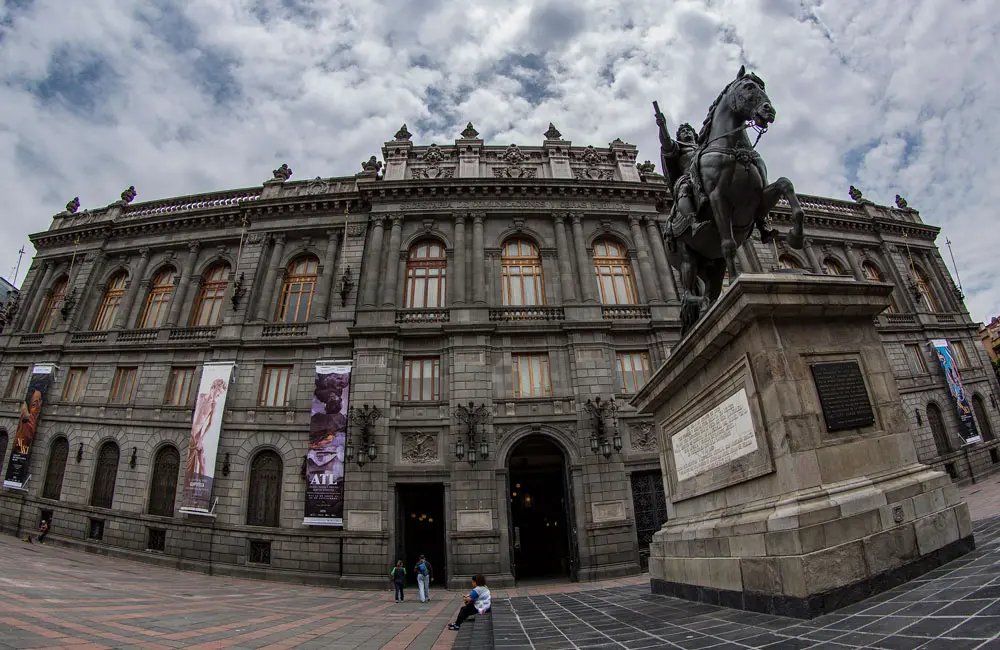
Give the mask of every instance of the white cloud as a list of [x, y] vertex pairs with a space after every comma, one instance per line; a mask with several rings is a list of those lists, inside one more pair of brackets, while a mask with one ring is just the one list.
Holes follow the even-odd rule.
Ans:
[[699, 127], [709, 104], [743, 61], [765, 78], [779, 118], [760, 145], [773, 176], [787, 175], [801, 192], [843, 197], [851, 183], [882, 204], [901, 194], [953, 242], [973, 316], [981, 320], [1000, 312], [1000, 289], [994, 284], [995, 208], [1000, 202], [1000, 131], [993, 122], [1000, 95], [996, 41], [1000, 20], [989, 0], [899, 3], [883, 0], [683, 0], [665, 5], [657, 0], [513, 0], [506, 2], [279, 0], [87, 0], [0, 0], [0, 190], [7, 206], [0, 224], [0, 261], [6, 274], [28, 233], [47, 229], [50, 216], [77, 194], [88, 208], [105, 205], [134, 183], [142, 200], [259, 184], [283, 161], [301, 178], [354, 173], [405, 120], [419, 142], [450, 142], [470, 119], [489, 142], [539, 143], [550, 120], [575, 143], [602, 145], [617, 137], [639, 144], [641, 159], [657, 160], [650, 102], [657, 98], [672, 125], [685, 120]]

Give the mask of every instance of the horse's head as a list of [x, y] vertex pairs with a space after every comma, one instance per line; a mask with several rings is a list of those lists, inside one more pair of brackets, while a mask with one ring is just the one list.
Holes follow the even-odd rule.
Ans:
[[753, 121], [759, 128], [765, 128], [775, 120], [776, 113], [765, 91], [765, 85], [763, 80], [753, 73], [746, 74], [745, 66], [741, 66], [735, 81], [729, 85], [728, 100], [730, 110], [743, 121]]

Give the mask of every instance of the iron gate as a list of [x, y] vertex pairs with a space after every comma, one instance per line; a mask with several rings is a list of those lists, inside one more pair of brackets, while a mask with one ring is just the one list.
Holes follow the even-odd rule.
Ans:
[[655, 469], [654, 471], [636, 472], [631, 474], [631, 483], [633, 503], [638, 541], [638, 546], [640, 565], [643, 571], [648, 570], [650, 547], [653, 535], [658, 531], [667, 519], [666, 501], [661, 472]]

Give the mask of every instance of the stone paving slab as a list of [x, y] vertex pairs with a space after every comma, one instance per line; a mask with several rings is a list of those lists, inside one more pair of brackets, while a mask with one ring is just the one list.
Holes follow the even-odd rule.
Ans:
[[977, 550], [897, 588], [828, 615], [808, 621], [730, 609], [650, 594], [648, 585], [626, 586], [573, 593], [533, 595], [498, 602], [494, 607], [494, 647], [499, 649], [574, 650], [580, 648], [652, 649], [739, 648], [847, 648], [925, 649], [1000, 648], [1000, 516], [979, 520], [974, 527]]

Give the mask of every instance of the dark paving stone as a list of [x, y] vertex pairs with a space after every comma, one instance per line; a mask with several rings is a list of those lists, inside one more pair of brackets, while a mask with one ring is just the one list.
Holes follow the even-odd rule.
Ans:
[[909, 636], [914, 636], [935, 637], [940, 636], [963, 621], [963, 618], [924, 618], [901, 630], [901, 634]]
[[896, 635], [879, 640], [873, 643], [872, 647], [890, 650], [912, 650], [928, 644], [928, 639], [923, 637], [912, 637], [900, 635]]
[[981, 616], [968, 619], [956, 628], [947, 632], [945, 636], [959, 638], [971, 638], [988, 639], [1000, 634], [1000, 616]]

